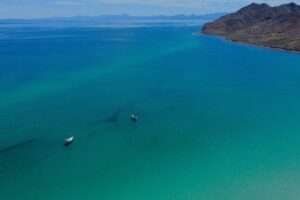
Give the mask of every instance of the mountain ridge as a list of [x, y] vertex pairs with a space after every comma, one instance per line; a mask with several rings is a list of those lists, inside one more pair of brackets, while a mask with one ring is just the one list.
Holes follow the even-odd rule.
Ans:
[[222, 13], [214, 13], [199, 15], [192, 14], [190, 15], [181, 14], [175, 15], [162, 15], [142, 16], [138, 16], [125, 14], [115, 15], [108, 15], [88, 16], [80, 16], [60, 17], [39, 18], [21, 19], [16, 19], [10, 18], [4, 19], [0, 19], [0, 21], [32, 21], [53, 20], [62, 20], [66, 21], [87, 20], [145, 20], [149, 19], [153, 20], [157, 19], [158, 20], [173, 20], [192, 19], [196, 19], [194, 20], [201, 19], [208, 19], [213, 20], [225, 15], [228, 13], [224, 13], [220, 12]]
[[221, 36], [226, 39], [229, 40], [261, 46], [296, 51], [300, 52], [300, 6], [292, 2], [287, 4], [283, 4], [279, 6], [272, 7], [265, 3], [259, 4], [253, 3], [238, 10], [237, 12], [226, 15], [212, 22], [204, 24], [201, 33]]

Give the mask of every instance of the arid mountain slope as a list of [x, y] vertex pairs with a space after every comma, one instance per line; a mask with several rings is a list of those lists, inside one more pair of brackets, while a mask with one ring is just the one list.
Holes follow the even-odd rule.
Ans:
[[211, 34], [221, 36], [229, 40], [247, 43], [262, 46], [296, 51], [300, 51], [300, 6], [294, 3], [285, 4], [276, 7], [272, 7], [265, 3], [261, 4], [252, 3], [236, 12], [231, 14], [226, 15], [214, 21], [204, 25], [201, 32], [207, 34]]

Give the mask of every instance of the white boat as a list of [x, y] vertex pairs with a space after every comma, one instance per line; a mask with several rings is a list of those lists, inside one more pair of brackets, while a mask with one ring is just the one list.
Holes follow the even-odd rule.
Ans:
[[65, 139], [65, 143], [63, 144], [67, 145], [71, 144], [73, 142], [74, 138], [73, 136], [70, 137]]
[[138, 119], [138, 117], [136, 115], [132, 114], [131, 113], [131, 118], [133, 121], [137, 121]]

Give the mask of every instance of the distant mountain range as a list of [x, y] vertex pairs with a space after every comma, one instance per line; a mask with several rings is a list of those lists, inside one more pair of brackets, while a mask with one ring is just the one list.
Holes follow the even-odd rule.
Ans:
[[262, 46], [296, 51], [300, 51], [300, 6], [294, 3], [284, 4], [276, 7], [272, 7], [265, 3], [261, 4], [252, 3], [234, 13], [226, 15], [212, 22], [210, 22], [204, 25], [201, 32], [207, 34], [211, 34], [221, 36], [229, 40], [252, 44]]
[[169, 16], [165, 15], [149, 16], [133, 16], [125, 14], [121, 15], [109, 15], [91, 16], [93, 17], [88, 16], [84, 16], [64, 17], [45, 18], [37, 19], [0, 19], [0, 23], [11, 23], [29, 21], [38, 21], [36, 22], [45, 21], [73, 21], [71, 22], [78, 21], [82, 22], [85, 21], [116, 21], [143, 20], [208, 20], [214, 20], [226, 14], [227, 13], [212, 13], [214, 14], [198, 15], [184, 15], [184, 14]]

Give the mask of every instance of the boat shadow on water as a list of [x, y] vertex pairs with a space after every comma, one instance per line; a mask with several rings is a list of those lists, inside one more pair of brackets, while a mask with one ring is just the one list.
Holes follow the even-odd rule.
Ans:
[[13, 144], [9, 146], [5, 147], [1, 149], [0, 150], [0, 154], [8, 152], [12, 150], [20, 148], [33, 143], [35, 140], [36, 139], [29, 139], [31, 140], [27, 140], [19, 143]]
[[102, 118], [103, 119], [96, 120], [91, 122], [90, 125], [98, 125], [104, 123], [117, 123], [119, 119], [121, 114], [125, 112], [132, 113], [130, 112], [134, 109], [127, 107], [120, 107], [118, 108], [113, 112], [112, 113], [110, 116]]

